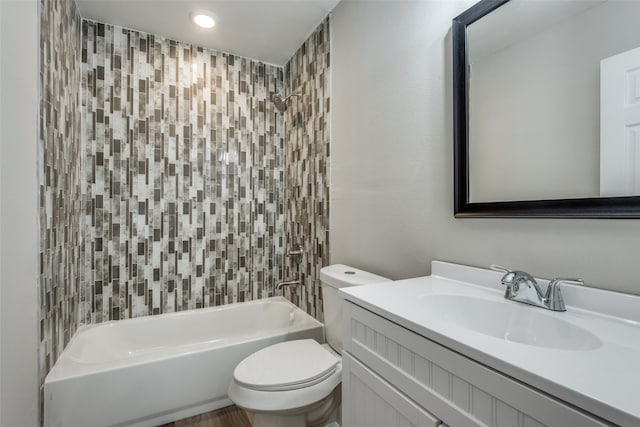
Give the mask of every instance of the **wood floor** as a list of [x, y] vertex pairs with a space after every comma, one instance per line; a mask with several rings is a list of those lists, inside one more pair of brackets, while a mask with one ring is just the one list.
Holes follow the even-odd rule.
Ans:
[[251, 423], [250, 416], [243, 410], [235, 406], [230, 406], [218, 410], [177, 421], [172, 423], [165, 424], [159, 427], [251, 427]]

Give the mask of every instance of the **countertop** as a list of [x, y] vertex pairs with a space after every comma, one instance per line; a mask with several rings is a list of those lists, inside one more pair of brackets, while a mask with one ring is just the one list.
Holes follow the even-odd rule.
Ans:
[[[346, 299], [433, 341], [502, 373], [606, 420], [624, 426], [640, 426], [640, 308], [640, 297], [586, 287], [568, 286], [564, 290], [567, 312], [555, 312], [510, 301], [528, 310], [541, 310], [548, 316], [557, 316], [596, 335], [603, 342], [599, 347], [586, 350], [564, 350], [523, 344], [489, 336], [451, 324], [425, 309], [425, 297], [441, 294], [456, 294], [490, 299], [501, 298], [505, 289], [499, 284], [502, 274], [488, 270], [434, 261], [431, 276], [342, 289], [341, 294]], [[540, 280], [543, 289], [549, 282]]]

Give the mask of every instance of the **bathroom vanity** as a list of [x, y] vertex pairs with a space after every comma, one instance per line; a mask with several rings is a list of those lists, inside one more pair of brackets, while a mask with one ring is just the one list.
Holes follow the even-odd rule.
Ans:
[[[640, 297], [577, 286], [563, 287], [567, 312], [555, 312], [503, 299], [504, 289], [500, 284], [501, 274], [487, 270], [434, 261], [432, 267], [432, 276], [342, 290], [344, 299], [343, 422], [344, 427], [369, 426], [480, 426], [533, 427], [543, 426], [582, 427], [619, 425], [640, 426], [640, 398], [637, 392], [640, 376], [637, 363], [640, 358]], [[541, 280], [541, 287], [549, 283]]]

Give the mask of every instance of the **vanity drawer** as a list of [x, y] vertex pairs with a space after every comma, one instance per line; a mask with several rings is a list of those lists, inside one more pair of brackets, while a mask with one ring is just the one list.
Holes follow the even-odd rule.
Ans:
[[347, 353], [342, 358], [343, 370], [342, 394], [343, 398], [343, 427], [389, 427], [393, 426], [420, 427], [437, 427], [441, 425], [440, 421], [410, 400], [377, 375]]
[[346, 300], [343, 307], [344, 323], [344, 346], [347, 351], [410, 398], [449, 425], [457, 427], [483, 427], [487, 426], [524, 427], [554, 426], [561, 427], [590, 427], [610, 425], [527, 386], [433, 342]]

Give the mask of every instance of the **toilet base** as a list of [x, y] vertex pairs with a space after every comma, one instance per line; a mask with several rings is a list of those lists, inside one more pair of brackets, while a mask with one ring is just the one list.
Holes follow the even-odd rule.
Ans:
[[290, 416], [266, 414], [255, 414], [254, 419], [252, 425], [254, 427], [305, 427], [306, 424], [304, 415], [294, 415]]
[[252, 427], [340, 427], [341, 417], [341, 388], [339, 384], [333, 392], [319, 402], [307, 407], [285, 412], [254, 412]]

